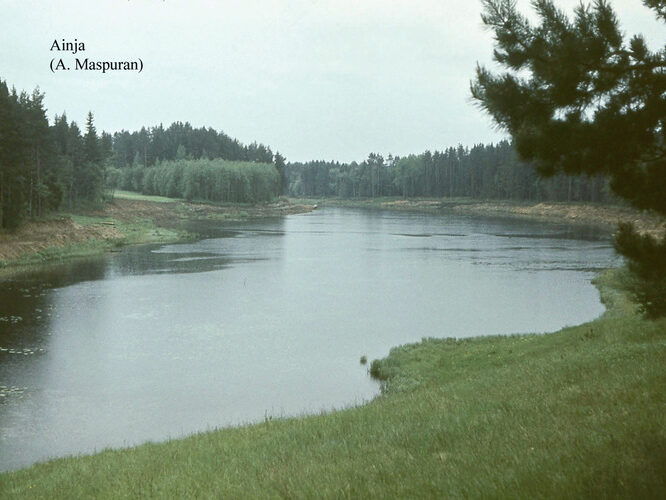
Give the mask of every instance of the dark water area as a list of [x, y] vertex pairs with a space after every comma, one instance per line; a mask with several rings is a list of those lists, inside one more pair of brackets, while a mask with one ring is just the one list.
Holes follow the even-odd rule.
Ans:
[[595, 271], [618, 263], [608, 234], [589, 228], [509, 220], [332, 208], [284, 218], [219, 225], [204, 224], [194, 229], [206, 237], [194, 243], [129, 247], [118, 253], [57, 266], [0, 282], [0, 470], [11, 470], [53, 457], [163, 440], [219, 427], [260, 421], [265, 418], [313, 413], [360, 404], [376, 396], [380, 388], [358, 361], [363, 354], [372, 359], [386, 356], [391, 347], [427, 337], [456, 337], [550, 331], [592, 319], [604, 312], [596, 289], [589, 283]]

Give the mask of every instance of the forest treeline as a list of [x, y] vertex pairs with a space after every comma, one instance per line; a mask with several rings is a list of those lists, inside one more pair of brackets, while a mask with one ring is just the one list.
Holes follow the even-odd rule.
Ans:
[[4, 81], [0, 81], [0, 226], [4, 228], [16, 227], [24, 217], [38, 216], [66, 205], [70, 207], [76, 204], [101, 199], [104, 187], [104, 164], [112, 154], [112, 137], [107, 134], [98, 135], [90, 112], [83, 132], [74, 122], [69, 123], [64, 114], [55, 118], [53, 125], [49, 125], [44, 106], [44, 94], [37, 89], [30, 94], [10, 89]]
[[165, 129], [162, 125], [134, 132], [98, 133], [95, 127], [93, 115], [89, 112], [84, 130], [64, 115], [55, 116], [53, 124], [48, 123], [43, 93], [37, 88], [31, 93], [19, 92], [0, 79], [0, 228], [17, 227], [23, 219], [42, 215], [59, 209], [101, 203], [108, 187], [118, 187], [145, 192], [186, 198], [219, 201], [265, 201], [280, 195], [284, 184], [283, 178], [284, 158], [262, 144], [243, 145], [239, 141], [211, 128], [194, 128], [188, 123], [177, 122]]
[[245, 145], [223, 133], [207, 127], [195, 128], [189, 123], [175, 122], [166, 129], [161, 125], [149, 128], [143, 127], [138, 131], [130, 132], [126, 131], [116, 132], [113, 136], [113, 167], [122, 168], [139, 164], [147, 167], [157, 165], [160, 161], [173, 160], [183, 157], [190, 159], [198, 159], [203, 158], [212, 159], [219, 158], [227, 160], [263, 163], [272, 163], [274, 156], [270, 147], [255, 142], [249, 145]]
[[37, 89], [30, 93], [16, 91], [0, 80], [0, 225], [4, 228], [16, 227], [25, 217], [38, 217], [49, 211], [102, 201], [107, 188], [124, 189], [179, 198], [229, 202], [255, 202], [268, 201], [285, 192], [293, 196], [354, 198], [388, 196], [415, 197], [470, 197], [488, 199], [607, 202], [613, 199], [606, 180], [601, 177], [570, 176], [540, 177], [532, 166], [519, 160], [512, 144], [506, 141], [493, 145], [477, 145], [471, 148], [460, 147], [399, 158], [372, 153], [365, 161], [348, 163], [316, 161], [285, 164], [285, 158], [262, 144], [245, 145], [211, 128], [196, 128], [187, 123], [177, 122], [164, 129], [162, 125], [133, 132], [98, 133], [90, 112], [83, 130], [63, 113], [49, 125], [44, 105], [44, 94]]
[[133, 132], [121, 131], [113, 135], [113, 159], [107, 170], [107, 187], [171, 197], [220, 202], [267, 202], [282, 193], [284, 160], [279, 152], [273, 154], [270, 147], [255, 142], [249, 145], [242, 145], [239, 141], [211, 128], [194, 128], [188, 123], [176, 122], [165, 129], [162, 125]]
[[304, 197], [324, 197], [331, 196], [347, 198], [390, 196], [413, 197], [471, 197], [485, 199], [503, 199], [514, 200], [607, 202], [614, 199], [604, 177], [569, 176], [561, 175], [548, 178], [540, 177], [531, 165], [520, 161], [511, 143], [503, 141], [495, 145], [476, 145], [470, 149], [463, 146], [403, 157], [383, 156], [373, 153], [363, 162], [342, 163], [319, 161], [288, 164], [286, 170], [289, 195]]

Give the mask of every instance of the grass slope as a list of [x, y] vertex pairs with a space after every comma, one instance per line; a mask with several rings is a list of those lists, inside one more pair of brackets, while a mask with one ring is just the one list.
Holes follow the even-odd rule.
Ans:
[[109, 193], [111, 198], [124, 199], [139, 201], [143, 201], [163, 203], [171, 203], [183, 200], [176, 198], [170, 198], [161, 196], [151, 195], [147, 195], [136, 192], [121, 190], [115, 190]]
[[386, 381], [384, 394], [366, 405], [328, 414], [283, 420], [199, 434], [186, 439], [122, 450], [108, 450], [93, 456], [59, 459], [0, 476], [0, 498], [100, 498], [185, 497], [208, 498], [324, 497], [405, 498], [434, 497], [511, 498], [584, 497], [665, 498], [666, 487], [666, 321], [648, 322], [640, 318], [617, 286], [621, 272], [604, 273], [597, 281], [609, 311], [598, 320], [552, 334], [464, 339], [426, 339], [421, 343], [394, 348], [386, 359], [373, 362], [372, 371]]

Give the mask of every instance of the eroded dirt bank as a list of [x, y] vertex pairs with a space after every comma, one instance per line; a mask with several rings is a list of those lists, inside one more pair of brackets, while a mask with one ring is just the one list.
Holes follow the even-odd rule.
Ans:
[[114, 227], [106, 224], [90, 224], [85, 226], [75, 222], [69, 216], [63, 216], [42, 221], [33, 221], [27, 222], [14, 232], [0, 233], [0, 260], [9, 263], [31, 254], [36, 254], [51, 248], [63, 247], [92, 240], [119, 240], [123, 239], [123, 234]]

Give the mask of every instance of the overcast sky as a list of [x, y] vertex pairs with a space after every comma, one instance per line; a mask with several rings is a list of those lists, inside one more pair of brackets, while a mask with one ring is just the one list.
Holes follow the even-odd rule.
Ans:
[[[0, 0], [0, 78], [24, 91], [39, 87], [45, 92], [49, 118], [66, 111], [68, 118], [82, 125], [89, 109], [94, 113], [98, 130], [114, 131], [183, 121], [220, 130], [246, 143], [256, 140], [282, 152], [290, 161], [317, 159], [347, 161], [364, 159], [371, 152], [399, 155], [500, 140], [504, 136], [470, 100], [469, 85], [477, 61], [488, 65], [492, 52], [492, 35], [481, 26], [479, 1], [471, 0]], [[652, 48], [664, 46], [665, 29], [638, 0], [614, 0], [614, 5], [626, 33], [644, 32]], [[144, 60], [144, 72], [95, 73], [80, 71], [51, 73], [49, 62], [56, 56], [73, 61], [75, 57], [97, 60]], [[50, 52], [54, 40], [84, 41], [86, 51], [78, 54]], [[562, 0], [556, 3], [570, 12], [578, 0]], [[529, 12], [528, 0], [517, 2], [524, 12]]]

